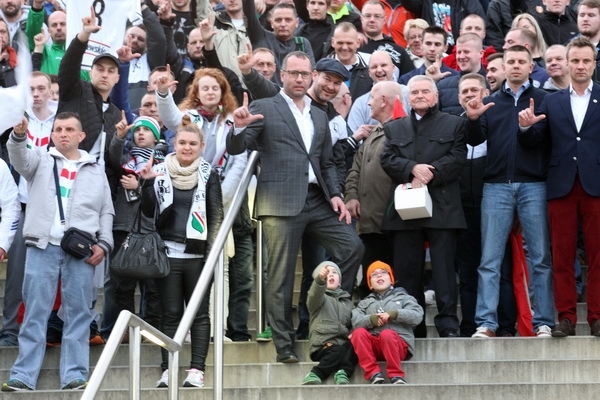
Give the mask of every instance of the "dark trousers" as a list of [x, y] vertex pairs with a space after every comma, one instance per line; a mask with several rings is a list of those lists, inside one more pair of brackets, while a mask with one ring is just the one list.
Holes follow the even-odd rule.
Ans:
[[363, 275], [362, 280], [358, 288], [358, 295], [362, 299], [372, 292], [368, 287], [368, 281], [370, 278], [366, 276], [368, 267], [375, 261], [382, 261], [389, 265], [393, 265], [393, 235], [385, 233], [386, 234], [371, 233], [367, 234], [361, 234], [360, 237], [365, 247], [365, 252], [362, 261], [362, 269]]
[[320, 349], [310, 354], [311, 361], [317, 361], [320, 363], [311, 369], [322, 380], [324, 380], [339, 370], [344, 370], [349, 377], [352, 376], [357, 360], [352, 344], [348, 341], [342, 345], [333, 344], [324, 346]]
[[310, 189], [307, 194], [305, 205], [301, 212], [297, 215], [288, 217], [270, 216], [261, 216], [268, 251], [267, 308], [268, 317], [273, 331], [273, 339], [277, 350], [294, 343], [295, 337], [292, 316], [292, 302], [296, 262], [302, 236], [306, 232], [316, 239], [338, 263], [342, 274], [342, 289], [352, 294], [356, 274], [364, 252], [364, 247], [352, 225], [338, 221], [339, 216], [333, 210], [329, 201], [325, 199], [321, 190], [317, 189]]
[[322, 245], [310, 235], [305, 233], [302, 238], [302, 275], [301, 288], [298, 303], [298, 309], [299, 325], [297, 331], [297, 337], [301, 338], [308, 337], [310, 315], [307, 306], [307, 302], [308, 292], [314, 280], [312, 274], [317, 265], [324, 261], [331, 259]]
[[[162, 305], [161, 331], [169, 337], [173, 337], [181, 321], [184, 311], [184, 305], [188, 304], [204, 265], [204, 259], [183, 259], [169, 258], [170, 266], [170, 272], [168, 276], [156, 280], [156, 282]], [[210, 327], [209, 310], [210, 288], [205, 294], [191, 327], [191, 367], [204, 371], [207, 353], [209, 347], [211, 331]], [[168, 369], [168, 351], [161, 348], [162, 358], [162, 370]]]
[[[399, 231], [394, 232], [394, 264], [395, 286], [400, 286], [406, 289], [411, 296], [415, 297], [425, 312], [426, 308], [424, 298], [424, 268], [423, 247], [425, 242], [429, 240], [432, 268], [432, 277], [436, 298], [438, 313], [434, 319], [435, 326], [440, 336], [444, 336], [450, 330], [458, 332], [459, 326], [457, 311], [458, 290], [456, 281], [455, 264], [455, 257], [457, 234], [457, 230], [451, 229], [435, 229], [426, 228], [422, 229]], [[415, 329], [415, 337], [426, 337], [425, 314], [423, 320]]]
[[227, 336], [234, 341], [248, 341], [251, 337], [248, 331], [247, 325], [250, 302], [250, 298], [253, 281], [252, 271], [253, 265], [253, 256], [254, 252], [252, 240], [252, 231], [253, 227], [246, 199], [243, 203], [234, 223], [232, 229], [234, 240], [235, 252], [235, 256], [230, 259], [229, 266], [229, 291], [227, 329]]

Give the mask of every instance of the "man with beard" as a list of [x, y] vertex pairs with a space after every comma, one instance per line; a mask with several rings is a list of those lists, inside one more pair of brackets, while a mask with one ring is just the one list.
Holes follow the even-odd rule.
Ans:
[[23, 0], [0, 0], [0, 16], [6, 23], [9, 34], [9, 42], [10, 46], [18, 50], [18, 41], [14, 39], [19, 31], [25, 31], [26, 22], [28, 17], [29, 8], [23, 5]]
[[8, 27], [5, 20], [0, 19], [0, 87], [10, 87], [16, 85], [16, 80], [14, 68], [16, 67], [17, 59], [17, 51], [9, 45]]
[[248, 110], [247, 102], [234, 112], [235, 132], [230, 132], [227, 139], [227, 149], [230, 154], [239, 154], [249, 147], [257, 149], [261, 155], [261, 173], [258, 181], [256, 203], [258, 217], [262, 219], [268, 252], [267, 291], [268, 304], [267, 311], [277, 353], [277, 362], [295, 363], [299, 361], [293, 347], [295, 339], [292, 317], [292, 296], [296, 262], [302, 234], [307, 233], [324, 246], [338, 264], [343, 276], [341, 288], [351, 293], [364, 248], [351, 223], [351, 218], [342, 200], [342, 190], [334, 165], [327, 115], [316, 107], [306, 94], [310, 85], [313, 70], [310, 56], [301, 52], [292, 52], [283, 61], [281, 70], [282, 90], [274, 98], [255, 100]]
[[[48, 39], [44, 32], [43, 27], [45, 15], [45, 11], [43, 7], [44, 0], [35, 0], [28, 14], [26, 33], [29, 41], [29, 47], [32, 52], [32, 61], [33, 69], [43, 72], [50, 75], [57, 75], [61, 61], [66, 49], [66, 14], [62, 11], [58, 10], [53, 12], [47, 19], [47, 29], [52, 43], [47, 43]], [[80, 77], [89, 81], [89, 71], [80, 70]]]
[[491, 93], [498, 91], [501, 87], [502, 83], [505, 79], [505, 74], [502, 65], [503, 57], [503, 53], [496, 53], [491, 55], [488, 59], [488, 64], [485, 77], [488, 84]]

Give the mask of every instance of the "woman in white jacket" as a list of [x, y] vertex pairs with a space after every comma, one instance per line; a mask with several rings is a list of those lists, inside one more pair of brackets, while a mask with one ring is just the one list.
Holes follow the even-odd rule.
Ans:
[[222, 181], [223, 203], [226, 210], [229, 205], [239, 183], [248, 158], [245, 153], [233, 156], [226, 153], [226, 137], [233, 123], [232, 113], [238, 106], [227, 79], [219, 69], [205, 68], [196, 71], [193, 82], [188, 89], [187, 95], [177, 107], [168, 88], [173, 84], [163, 77], [157, 83], [157, 105], [159, 115], [163, 123], [168, 129], [175, 131], [181, 122], [184, 115], [188, 115], [193, 123], [203, 131], [206, 145], [202, 156], [215, 168], [221, 177]]

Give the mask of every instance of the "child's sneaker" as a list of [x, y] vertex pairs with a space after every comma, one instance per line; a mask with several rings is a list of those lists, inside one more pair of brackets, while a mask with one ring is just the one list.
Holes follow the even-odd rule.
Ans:
[[379, 371], [371, 376], [369, 380], [371, 384], [383, 384], [385, 380], [384, 380], [383, 376]]
[[314, 385], [321, 384], [322, 382], [318, 375], [311, 371], [311, 372], [307, 374], [304, 378], [302, 382], [303, 385]]
[[397, 376], [390, 378], [390, 382], [393, 384], [406, 384], [406, 380], [403, 377]]
[[163, 371], [163, 372], [160, 379], [156, 382], [156, 387], [159, 388], [164, 388], [168, 387], [169, 379], [168, 373], [168, 369], [167, 369]]
[[256, 342], [265, 342], [272, 341], [272, 329], [269, 325], [262, 333], [257, 334], [256, 340], [258, 341]]
[[345, 385], [350, 384], [350, 382], [348, 376], [344, 370], [338, 370], [334, 375], [334, 383], [337, 385]]
[[183, 385], [185, 387], [203, 387], [204, 385], [204, 372], [199, 370], [195, 368], [191, 368], [193, 369], [187, 370], [188, 374], [186, 379], [184, 380]]

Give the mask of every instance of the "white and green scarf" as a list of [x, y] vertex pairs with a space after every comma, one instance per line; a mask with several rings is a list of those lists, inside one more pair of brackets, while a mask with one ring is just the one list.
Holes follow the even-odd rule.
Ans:
[[162, 175], [155, 177], [154, 188], [159, 207], [159, 212], [162, 213], [173, 204], [173, 187], [183, 190], [188, 190], [196, 186], [192, 205], [186, 228], [186, 238], [190, 239], [207, 241], [206, 187], [211, 171], [211, 165], [203, 159], [199, 158], [188, 167], [182, 167], [178, 162], [174, 154], [170, 154], [165, 157], [165, 162], [154, 166], [154, 171]]

